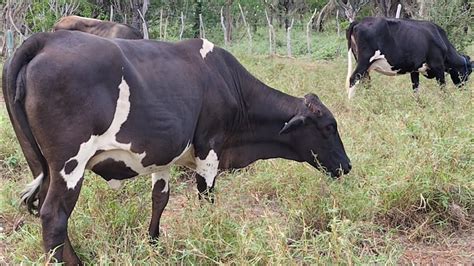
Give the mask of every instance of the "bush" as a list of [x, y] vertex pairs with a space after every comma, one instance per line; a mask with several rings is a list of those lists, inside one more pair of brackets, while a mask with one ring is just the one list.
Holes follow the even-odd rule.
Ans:
[[469, 28], [472, 16], [472, 11], [468, 7], [467, 2], [465, 3], [461, 0], [437, 0], [439, 1], [434, 1], [430, 9], [430, 20], [437, 24], [445, 30], [451, 43], [455, 46], [456, 49], [461, 51], [465, 49], [468, 45], [472, 43], [474, 39], [473, 34], [469, 34]]

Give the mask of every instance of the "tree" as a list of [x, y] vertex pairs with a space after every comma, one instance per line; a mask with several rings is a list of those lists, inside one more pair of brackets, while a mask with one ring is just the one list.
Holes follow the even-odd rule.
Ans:
[[362, 7], [369, 3], [369, 0], [335, 0], [336, 5], [343, 10], [345, 15], [350, 22], [354, 21], [356, 17], [358, 12], [360, 11]]

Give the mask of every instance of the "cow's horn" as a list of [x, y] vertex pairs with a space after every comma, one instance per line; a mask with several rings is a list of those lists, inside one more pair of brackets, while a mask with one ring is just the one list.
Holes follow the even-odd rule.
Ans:
[[302, 124], [304, 124], [305, 118], [305, 117], [301, 115], [297, 115], [290, 119], [290, 121], [285, 123], [284, 127], [280, 130], [279, 134], [285, 134], [292, 130], [296, 127]]

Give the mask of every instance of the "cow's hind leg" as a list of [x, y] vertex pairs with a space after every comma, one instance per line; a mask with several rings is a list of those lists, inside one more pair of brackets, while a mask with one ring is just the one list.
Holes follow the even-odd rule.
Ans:
[[152, 195], [152, 216], [149, 228], [149, 234], [152, 240], [157, 238], [159, 235], [159, 230], [160, 220], [163, 212], [169, 200], [169, 187], [170, 169], [166, 169], [152, 174], [152, 188], [153, 186]]
[[73, 189], [67, 188], [66, 183], [59, 172], [51, 172], [50, 183], [47, 194], [40, 211], [40, 216], [42, 224], [43, 234], [43, 243], [46, 252], [51, 252], [54, 258], [59, 262], [65, 261], [68, 264], [80, 264], [80, 260], [75, 253], [70, 243], [67, 232], [68, 219], [70, 216], [77, 201], [82, 184], [83, 177], [80, 179]]
[[369, 64], [363, 63], [365, 61], [361, 60], [352, 74], [349, 80], [348, 97], [349, 99], [353, 97], [355, 93], [355, 87], [358, 82], [363, 78], [367, 76], [368, 76], [368, 72]]

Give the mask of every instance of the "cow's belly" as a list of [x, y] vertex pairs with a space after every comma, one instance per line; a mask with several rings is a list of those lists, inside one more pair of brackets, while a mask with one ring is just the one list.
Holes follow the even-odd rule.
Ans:
[[393, 68], [384, 57], [375, 61], [370, 65], [369, 70], [370, 71], [374, 70], [375, 71], [385, 75], [392, 76], [399, 75], [398, 70], [393, 70]]
[[159, 172], [169, 167], [173, 164], [176, 164], [188, 167], [192, 169], [196, 169], [196, 164], [194, 154], [194, 150], [192, 145], [188, 145], [181, 153], [165, 165], [153, 164], [145, 166], [142, 163], [145, 154], [141, 154], [135, 153], [129, 150], [122, 150], [118, 149], [103, 151], [92, 157], [87, 164], [87, 168], [107, 180], [121, 180], [131, 178], [140, 175], [144, 175]]

